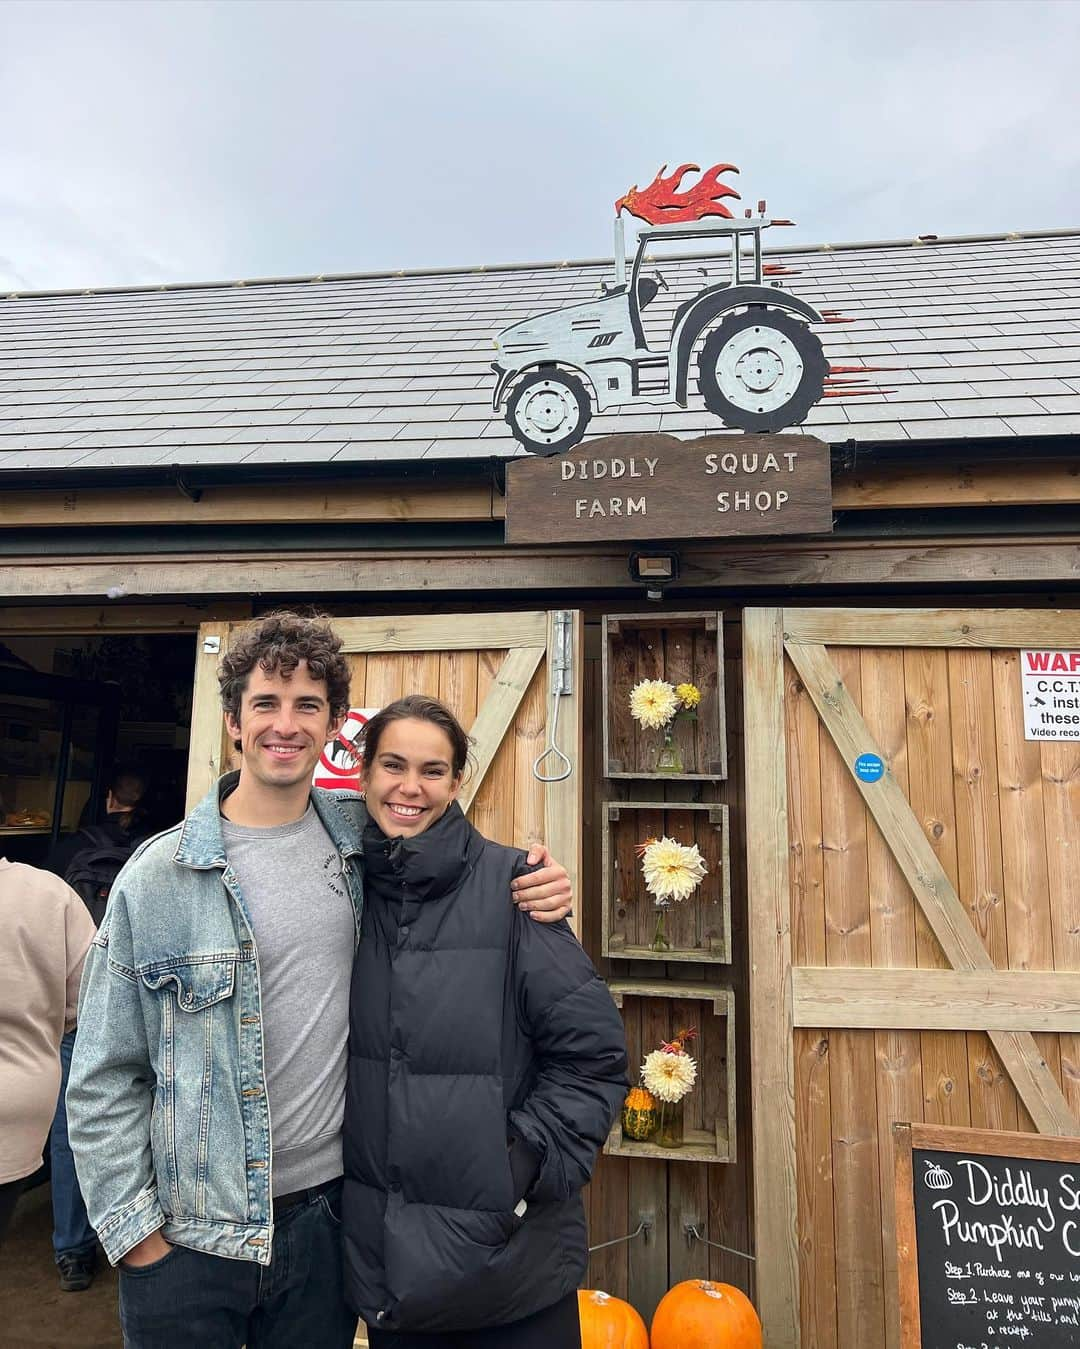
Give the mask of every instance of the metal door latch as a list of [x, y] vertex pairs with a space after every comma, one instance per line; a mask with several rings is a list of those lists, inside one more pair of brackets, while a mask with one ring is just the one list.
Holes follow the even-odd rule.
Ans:
[[[573, 614], [569, 611], [557, 611], [554, 616], [553, 648], [550, 655], [551, 671], [551, 694], [552, 702], [549, 745], [533, 762], [532, 771], [537, 780], [544, 783], [557, 783], [571, 776], [573, 766], [569, 758], [557, 745], [560, 700], [573, 692]], [[552, 755], [558, 764], [553, 773], [543, 773], [541, 766]]]

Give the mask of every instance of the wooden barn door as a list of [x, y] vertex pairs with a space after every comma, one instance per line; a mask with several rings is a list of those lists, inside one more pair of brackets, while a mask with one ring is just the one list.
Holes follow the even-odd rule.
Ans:
[[[473, 736], [473, 765], [459, 800], [476, 827], [488, 837], [510, 845], [544, 841], [572, 875], [575, 894], [580, 896], [582, 723], [581, 714], [581, 622], [579, 613], [567, 611], [565, 619], [555, 612], [333, 619], [351, 666], [350, 706], [376, 709], [409, 692], [441, 697]], [[224, 733], [216, 677], [218, 663], [239, 623], [204, 624], [199, 631], [188, 783], [189, 808], [230, 765], [231, 747]], [[533, 772], [534, 761], [549, 747], [553, 662], [569, 661], [568, 692], [559, 696], [557, 743], [573, 770], [563, 781], [542, 783]], [[543, 776], [554, 777], [562, 761], [550, 754], [541, 766]]]
[[1021, 649], [1080, 650], [1080, 612], [913, 610], [745, 610], [744, 633], [753, 1114], [756, 1188], [757, 1286], [769, 1349], [800, 1345], [860, 1349], [899, 1346], [894, 1237], [892, 1123], [913, 1121], [1060, 1134], [1080, 1131], [1080, 743], [1026, 740], [1019, 665]]

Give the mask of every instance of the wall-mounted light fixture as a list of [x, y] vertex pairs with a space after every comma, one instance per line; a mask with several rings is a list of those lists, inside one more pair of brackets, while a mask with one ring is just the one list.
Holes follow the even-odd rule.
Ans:
[[673, 552], [666, 553], [656, 552], [638, 552], [631, 555], [629, 561], [629, 573], [632, 579], [645, 587], [648, 599], [658, 601], [662, 600], [665, 587], [678, 579], [680, 567], [678, 554]]

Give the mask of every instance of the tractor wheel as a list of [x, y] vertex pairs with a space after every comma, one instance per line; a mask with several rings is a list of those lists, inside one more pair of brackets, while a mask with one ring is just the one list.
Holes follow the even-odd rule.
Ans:
[[517, 384], [508, 400], [505, 418], [517, 440], [531, 453], [543, 456], [551, 456], [569, 449], [581, 441], [591, 415], [589, 396], [582, 382], [574, 376], [555, 368], [531, 372]]
[[707, 408], [729, 427], [752, 432], [774, 432], [802, 422], [822, 395], [828, 364], [819, 339], [806, 325], [783, 311], [759, 307], [729, 315], [706, 339], [698, 359], [698, 386]]

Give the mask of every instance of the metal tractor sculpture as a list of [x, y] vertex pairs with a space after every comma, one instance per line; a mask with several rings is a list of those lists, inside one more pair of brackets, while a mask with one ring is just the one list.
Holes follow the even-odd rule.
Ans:
[[[593, 411], [670, 403], [686, 407], [692, 378], [708, 409], [728, 427], [749, 432], [772, 432], [801, 423], [826, 391], [826, 380], [849, 368], [830, 367], [819, 339], [808, 325], [846, 321], [783, 291], [779, 276], [792, 274], [792, 268], [762, 262], [762, 231], [794, 222], [765, 217], [765, 202], [759, 203], [759, 218], [735, 219], [721, 199], [739, 196], [719, 175], [739, 171], [731, 165], [715, 164], [688, 192], [679, 191], [684, 177], [698, 166], [686, 163], [664, 178], [664, 168], [644, 191], [634, 188], [616, 203], [614, 283], [602, 283], [602, 296], [517, 322], [496, 338], [494, 411], [502, 410], [515, 438], [531, 453], [547, 456], [568, 450], [583, 438]], [[659, 269], [647, 275], [648, 252], [655, 244], [720, 239], [726, 262], [726, 280], [706, 286], [677, 307], [662, 344], [647, 342], [642, 313], [669, 284]], [[644, 219], [628, 278], [623, 211]]]

